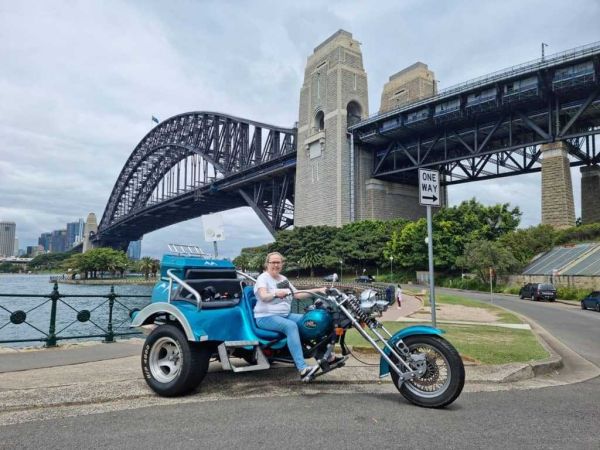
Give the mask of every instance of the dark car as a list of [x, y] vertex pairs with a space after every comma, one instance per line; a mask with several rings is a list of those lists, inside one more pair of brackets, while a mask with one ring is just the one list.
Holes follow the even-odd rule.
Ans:
[[593, 309], [598, 312], [600, 312], [600, 291], [593, 291], [581, 301], [581, 308], [584, 310], [589, 309]]
[[358, 277], [354, 280], [358, 283], [370, 283], [374, 281], [374, 278], [370, 275], [362, 275]]
[[520, 290], [519, 295], [521, 299], [529, 298], [535, 301], [545, 300], [552, 301], [556, 301], [556, 288], [552, 284], [532, 283], [528, 283], [523, 286]]

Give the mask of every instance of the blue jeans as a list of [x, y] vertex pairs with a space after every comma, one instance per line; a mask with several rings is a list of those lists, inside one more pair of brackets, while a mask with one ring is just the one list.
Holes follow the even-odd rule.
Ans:
[[256, 318], [256, 323], [259, 328], [283, 333], [287, 338], [287, 345], [291, 355], [298, 370], [301, 371], [307, 366], [304, 360], [302, 348], [299, 335], [298, 326], [303, 316], [302, 314], [297, 314], [291, 313], [286, 317], [275, 315], [264, 317]]

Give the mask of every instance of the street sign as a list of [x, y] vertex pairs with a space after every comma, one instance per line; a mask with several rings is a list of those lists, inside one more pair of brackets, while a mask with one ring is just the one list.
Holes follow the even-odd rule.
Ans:
[[418, 173], [419, 179], [419, 203], [424, 206], [440, 206], [440, 192], [439, 171], [426, 169], [419, 169]]

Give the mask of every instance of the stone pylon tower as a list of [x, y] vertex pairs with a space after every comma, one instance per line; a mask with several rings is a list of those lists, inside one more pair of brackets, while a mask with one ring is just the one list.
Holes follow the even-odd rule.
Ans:
[[541, 145], [542, 161], [542, 224], [552, 225], [556, 228], [565, 228], [575, 226], [575, 220], [574, 203], [568, 151], [566, 144], [560, 140], [553, 143]]
[[[370, 178], [373, 165], [373, 153], [366, 151], [358, 151], [358, 157], [360, 161], [359, 167], [363, 169], [359, 172], [358, 207], [358, 220], [372, 219], [387, 220], [400, 217], [412, 220], [426, 216], [426, 208], [419, 204], [419, 192], [418, 185], [394, 183], [378, 179]], [[391, 76], [383, 88], [379, 113], [383, 113], [428, 97], [435, 95], [437, 87], [434, 74], [425, 63], [418, 62]], [[447, 190], [444, 186], [441, 190], [441, 205], [445, 206], [447, 202]]]
[[294, 218], [296, 226], [319, 225], [341, 226], [358, 218], [356, 214], [357, 195], [356, 188], [360, 163], [356, 157], [356, 149], [352, 153], [347, 126], [368, 116], [367, 76], [363, 66], [360, 44], [347, 31], [339, 30], [317, 47], [307, 61], [304, 82], [301, 90], [298, 129], [296, 182]]
[[86, 221], [84, 226], [83, 235], [83, 247], [82, 252], [84, 253], [89, 250], [93, 248], [91, 241], [91, 237], [93, 237], [97, 232], [98, 228], [97, 221], [96, 217], [94, 213], [89, 213]]

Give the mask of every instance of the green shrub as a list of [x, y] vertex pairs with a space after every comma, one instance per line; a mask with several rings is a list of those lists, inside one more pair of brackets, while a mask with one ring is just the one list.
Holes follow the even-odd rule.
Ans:
[[565, 286], [557, 286], [557, 298], [561, 299], [570, 300], [581, 300], [590, 293], [591, 289], [584, 289]]

